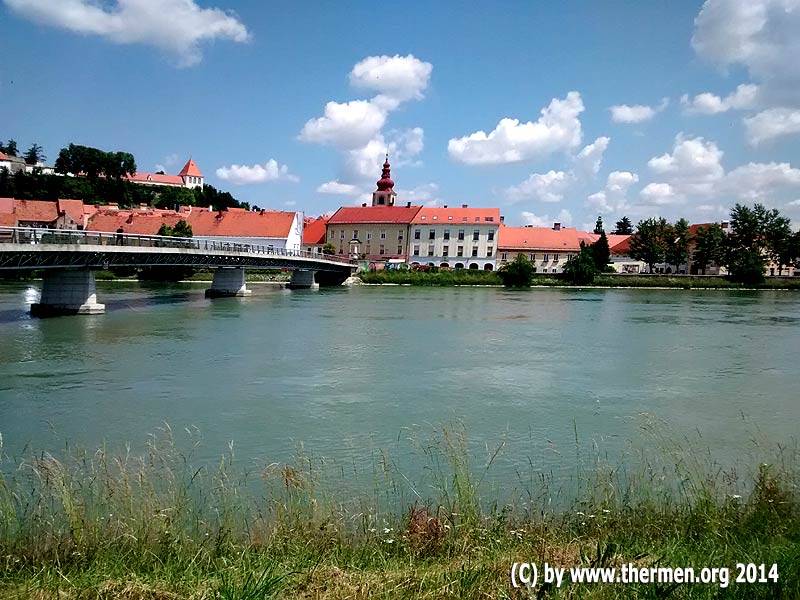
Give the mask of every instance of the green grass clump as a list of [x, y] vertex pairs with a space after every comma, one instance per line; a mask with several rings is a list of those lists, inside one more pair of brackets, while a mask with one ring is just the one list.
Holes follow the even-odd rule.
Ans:
[[532, 591], [537, 598], [800, 598], [800, 497], [796, 447], [781, 447], [751, 472], [741, 465], [720, 465], [692, 439], [668, 437], [661, 423], [645, 424], [646, 443], [631, 448], [638, 454], [633, 464], [612, 464], [582, 450], [576, 440], [576, 468], [567, 493], [552, 476], [532, 470], [530, 476], [519, 474], [519, 485], [502, 495], [488, 484], [491, 467], [504, 448], [501, 444], [480, 461], [472, 454], [464, 428], [437, 429], [422, 445], [426, 483], [412, 482], [384, 456], [375, 464], [375, 488], [356, 497], [343, 497], [323, 475], [317, 461], [302, 454], [289, 464], [269, 463], [247, 472], [236, 467], [232, 447], [217, 465], [194, 466], [191, 453], [199, 442], [194, 431], [188, 434], [189, 451], [179, 449], [169, 428], [150, 438], [143, 455], [66, 448], [58, 457], [43, 452], [0, 462], [0, 592], [2, 598], [244, 599], [267, 598], [528, 598], [531, 593], [511, 588], [508, 571], [515, 560], [561, 566], [618, 566], [631, 561], [638, 566], [729, 567], [734, 578], [736, 562], [777, 565], [779, 582], [731, 585], [724, 589], [711, 585], [576, 585]]
[[364, 272], [357, 275], [365, 284], [394, 284], [424, 286], [490, 285], [502, 285], [502, 282], [496, 272], [490, 271], [463, 269], [450, 269], [425, 272], [426, 271], [400, 270], [385, 270]]

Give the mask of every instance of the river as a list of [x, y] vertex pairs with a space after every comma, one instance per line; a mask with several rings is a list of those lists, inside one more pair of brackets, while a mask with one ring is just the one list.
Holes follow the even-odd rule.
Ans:
[[301, 450], [330, 464], [369, 470], [379, 456], [388, 457], [412, 479], [419, 474], [424, 445], [440, 427], [462, 428], [479, 466], [503, 443], [491, 476], [502, 485], [519, 477], [520, 469], [554, 470], [571, 468], [579, 445], [616, 459], [640, 433], [643, 419], [656, 419], [677, 436], [694, 436], [721, 461], [746, 459], [755, 436], [770, 443], [789, 443], [797, 436], [800, 419], [797, 384], [800, 343], [800, 294], [783, 291], [724, 291], [624, 289], [542, 289], [362, 287], [295, 291], [254, 284], [252, 297], [208, 300], [202, 296], [207, 284], [146, 285], [133, 282], [98, 282], [98, 298], [108, 306], [106, 315], [36, 320], [27, 316], [26, 305], [38, 295], [39, 282], [0, 285], [0, 430], [5, 454], [18, 455], [27, 450], [61, 452], [66, 445], [137, 447], [167, 422], [179, 438], [195, 426], [203, 438], [194, 455], [201, 461], [218, 459], [232, 440], [238, 461], [246, 465], [288, 461]]

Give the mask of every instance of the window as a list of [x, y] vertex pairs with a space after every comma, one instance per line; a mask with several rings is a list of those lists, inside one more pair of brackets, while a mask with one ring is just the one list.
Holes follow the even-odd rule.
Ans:
[[553, 273], [557, 273], [557, 269], [556, 268], [552, 268], [551, 271]]
[[544, 254], [543, 257], [543, 262], [548, 262], [549, 260], [549, 254]]
[[358, 239], [358, 235], [359, 231], [357, 230], [353, 230], [353, 235], [352, 239]]
[[531, 261], [535, 261], [536, 259], [536, 255], [534, 254], [530, 254], [530, 259]]
[[419, 256], [420, 250], [420, 245], [414, 245], [413, 250], [413, 255], [415, 256]]
[[435, 238], [435, 231], [434, 229], [430, 229], [429, 232], [429, 240], [434, 240]]
[[475, 222], [480, 222], [480, 217], [478, 216], [476, 217], [475, 218]]
[[436, 215], [435, 214], [432, 218], [434, 219], [432, 220], [438, 220], [438, 216]]
[[386, 232], [385, 230], [381, 230], [380, 233], [380, 239], [386, 239]]
[[367, 241], [371, 240], [372, 238], [372, 232], [367, 232], [366, 237]]
[[494, 239], [495, 232], [494, 230], [490, 230], [489, 232], [488, 230], [488, 238], [487, 236], [488, 241], [493, 241]]
[[473, 246], [472, 249], [472, 257], [477, 257], [478, 255], [478, 248], [477, 246]]
[[464, 253], [464, 251], [463, 246], [459, 245], [457, 248], [457, 256], [459, 257], [463, 257]]
[[421, 232], [419, 229], [415, 229], [414, 234], [414, 238], [415, 240], [419, 240], [421, 237]]
[[402, 245], [398, 245], [397, 254], [399, 255], [403, 253], [403, 249]]
[[443, 245], [443, 251], [442, 255], [446, 258], [449, 254], [449, 246], [445, 245], [444, 247]]
[[426, 216], [424, 215], [423, 214], [420, 218], [422, 219], [420, 220], [426, 220]]
[[397, 239], [400, 240], [404, 239], [403, 238], [403, 231], [399, 229]]
[[493, 247], [489, 246], [488, 248], [487, 246], [487, 252], [486, 256], [488, 257], [492, 257], [493, 253]]
[[343, 248], [344, 247], [340, 245], [339, 250], [339, 254], [342, 255], [344, 254]]
[[503, 252], [505, 253], [501, 253], [501, 258], [502, 260], [506, 260], [507, 258], [507, 253]]
[[473, 241], [478, 241], [479, 239], [480, 231], [478, 230], [474, 230], [473, 233]]
[[345, 236], [345, 230], [341, 230], [340, 233], [340, 239], [343, 240], [344, 240]]
[[493, 222], [493, 216], [487, 216], [489, 217], [485, 217], [485, 221], [488, 222]]
[[458, 240], [463, 241], [465, 238], [465, 230], [461, 229], [458, 232]]
[[448, 220], [452, 220], [453, 218], [452, 214], [451, 216], [450, 214], [448, 217]]
[[554, 262], [558, 262], [559, 260], [559, 254], [557, 253], [556, 252], [553, 256], [553, 260]]
[[370, 254], [371, 252], [371, 247], [368, 243], [365, 247], [365, 252], [366, 254]]
[[444, 240], [449, 240], [450, 238], [450, 231], [451, 230], [447, 229], [445, 230], [444, 231], [444, 235], [443, 233]]
[[433, 246], [432, 244], [428, 246], [428, 256], [434, 256], [434, 244]]
[[379, 253], [380, 255], [384, 255], [385, 253], [385, 247], [382, 243], [379, 247]]

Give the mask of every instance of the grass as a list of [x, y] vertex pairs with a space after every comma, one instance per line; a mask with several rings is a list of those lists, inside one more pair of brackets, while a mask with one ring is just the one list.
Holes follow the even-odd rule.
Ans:
[[[495, 285], [503, 285], [496, 272], [469, 270], [440, 270], [436, 272], [408, 271], [376, 271], [359, 273], [358, 277], [366, 284], [397, 284], [421, 286]], [[604, 274], [597, 277], [593, 284], [580, 287], [647, 287], [693, 289], [751, 289], [720, 277], [653, 275], [612, 275]], [[544, 274], [535, 274], [532, 286], [560, 287], [573, 286], [570, 282], [556, 275]], [[800, 277], [797, 281], [785, 278], [768, 278], [758, 289], [787, 289], [796, 290], [800, 289]]]
[[[583, 452], [576, 440], [576, 471], [567, 501], [550, 475], [538, 474], [503, 497], [488, 490], [486, 477], [503, 446], [491, 451], [480, 466], [470, 452], [466, 431], [458, 427], [435, 431], [424, 449], [428, 486], [414, 485], [385, 458], [375, 465], [375, 490], [354, 498], [335, 493], [336, 480], [325, 482], [317, 462], [302, 454], [289, 464], [268, 464], [248, 473], [237, 468], [232, 448], [216, 466], [193, 466], [192, 450], [180, 450], [169, 428], [150, 438], [143, 455], [66, 448], [58, 458], [45, 452], [3, 461], [0, 482], [0, 598], [246, 599], [279, 598], [620, 598], [800, 598], [800, 506], [797, 447], [763, 449], [773, 457], [750, 473], [740, 465], [720, 465], [694, 440], [668, 437], [660, 423], [644, 424], [648, 436], [635, 463], [614, 465]], [[515, 561], [545, 562], [562, 567], [604, 565], [731, 567], [737, 563], [778, 564], [778, 583], [714, 585], [566, 585], [562, 588], [514, 589], [508, 571]], [[200, 442], [190, 431], [190, 446]]]

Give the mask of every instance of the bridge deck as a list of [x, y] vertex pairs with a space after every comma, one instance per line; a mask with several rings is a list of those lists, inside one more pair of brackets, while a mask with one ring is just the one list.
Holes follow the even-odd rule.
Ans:
[[244, 244], [216, 240], [68, 230], [0, 227], [0, 269], [7, 270], [65, 268], [85, 268], [94, 269], [124, 266], [182, 266], [203, 268], [236, 267], [344, 272], [352, 270], [354, 265], [348, 260], [337, 257], [264, 245]]

